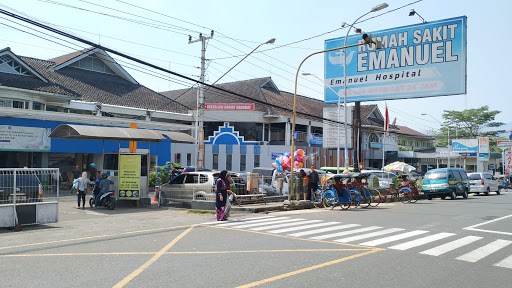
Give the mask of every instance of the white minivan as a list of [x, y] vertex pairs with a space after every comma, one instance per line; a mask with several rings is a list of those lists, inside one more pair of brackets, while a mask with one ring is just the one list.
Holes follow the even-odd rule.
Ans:
[[500, 190], [498, 181], [490, 173], [482, 172], [476, 172], [474, 173], [468, 173], [468, 177], [470, 181], [470, 193], [484, 193], [487, 197], [491, 191], [495, 191], [498, 194], [500, 194]]

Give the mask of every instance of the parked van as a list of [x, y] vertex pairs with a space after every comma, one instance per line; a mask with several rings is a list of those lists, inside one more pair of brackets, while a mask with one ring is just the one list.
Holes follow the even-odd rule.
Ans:
[[433, 198], [439, 197], [443, 199], [448, 195], [453, 200], [459, 195], [464, 196], [462, 197], [467, 199], [470, 185], [468, 176], [462, 168], [443, 168], [441, 169], [434, 169], [427, 172], [423, 179], [423, 186], [422, 191], [430, 201]]

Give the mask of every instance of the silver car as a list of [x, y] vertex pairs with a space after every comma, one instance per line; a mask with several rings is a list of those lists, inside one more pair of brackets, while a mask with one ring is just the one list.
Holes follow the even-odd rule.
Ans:
[[391, 186], [393, 177], [394, 179], [398, 175], [392, 172], [391, 172], [379, 170], [361, 170], [362, 173], [369, 173], [373, 175], [378, 177], [379, 181], [379, 188], [388, 188]]
[[160, 187], [161, 194], [160, 195], [161, 203], [165, 205], [168, 201], [183, 202], [190, 202], [194, 199], [201, 200], [210, 200], [215, 201], [215, 182], [219, 175], [219, 172], [200, 171], [198, 172], [189, 172], [183, 173], [170, 180], [169, 183], [165, 184]]
[[490, 173], [482, 172], [477, 172], [475, 173], [468, 173], [468, 177], [470, 181], [470, 193], [484, 193], [487, 197], [491, 191], [495, 191], [498, 194], [500, 194], [500, 190], [498, 181]]

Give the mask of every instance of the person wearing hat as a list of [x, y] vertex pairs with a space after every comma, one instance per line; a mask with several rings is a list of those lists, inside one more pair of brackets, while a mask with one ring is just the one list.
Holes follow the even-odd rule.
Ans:
[[91, 163], [90, 165], [89, 172], [89, 176], [91, 181], [94, 181], [94, 177], [95, 178], [97, 173], [97, 169], [94, 167], [96, 166], [95, 163]]

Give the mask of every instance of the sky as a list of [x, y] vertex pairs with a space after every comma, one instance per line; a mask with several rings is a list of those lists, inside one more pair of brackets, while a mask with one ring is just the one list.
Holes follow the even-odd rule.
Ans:
[[[208, 36], [214, 31], [213, 37], [206, 44], [206, 83], [213, 83], [252, 50], [269, 39], [276, 38], [275, 44], [263, 44], [217, 83], [230, 82], [270, 76], [280, 90], [293, 93], [296, 73], [299, 64], [310, 54], [324, 49], [324, 40], [345, 36], [347, 29], [340, 26], [342, 22], [351, 23], [382, 1], [359, 1], [287, 1], [190, 0], [186, 1], [160, 0], [135, 1], [125, 0], [2, 0], [0, 8], [47, 24], [77, 36], [195, 79], [199, 79], [201, 43], [189, 43], [189, 34], [194, 41], [201, 33]], [[498, 0], [481, 1], [411, 0], [388, 0], [389, 8], [365, 16], [356, 26], [367, 32], [422, 23], [418, 15], [408, 16], [412, 8], [427, 21], [431, 21], [467, 15], [467, 94], [448, 96], [386, 101], [391, 121], [425, 133], [439, 128], [444, 110], [460, 110], [476, 108], [487, 105], [493, 110], [502, 111], [495, 120], [509, 124], [505, 129], [512, 130], [512, 118], [509, 112], [512, 102], [506, 83], [510, 80], [511, 57], [504, 55], [512, 45], [512, 38], [504, 32], [509, 23], [512, 1]], [[43, 59], [49, 59], [89, 47], [84, 44], [70, 40], [0, 14], [0, 49], [8, 47], [17, 55]], [[193, 83], [115, 56], [113, 57], [141, 84], [159, 92], [192, 87]], [[298, 80], [298, 94], [319, 99], [324, 97], [323, 83], [314, 77], [301, 75]], [[300, 70], [322, 78], [324, 74], [324, 58], [314, 55], [305, 62]], [[380, 100], [361, 104], [378, 104], [383, 114], [385, 103]], [[432, 116], [420, 116], [423, 112]]]

